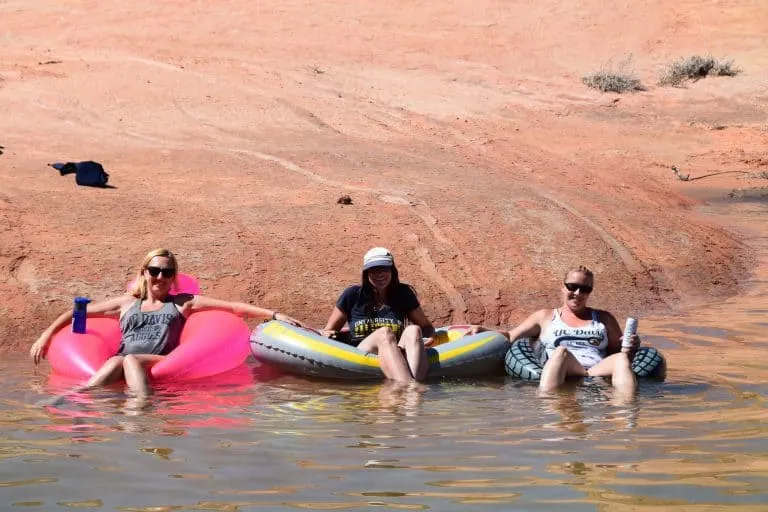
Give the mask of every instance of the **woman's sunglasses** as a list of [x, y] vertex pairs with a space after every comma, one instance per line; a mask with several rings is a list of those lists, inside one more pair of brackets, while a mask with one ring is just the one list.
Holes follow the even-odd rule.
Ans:
[[592, 292], [594, 286], [574, 283], [565, 282], [564, 285], [566, 289], [570, 292], [575, 292], [578, 290], [584, 294], [588, 294]]
[[161, 275], [165, 278], [171, 278], [175, 276], [176, 272], [176, 268], [168, 267], [164, 268], [152, 266], [148, 266], [147, 269], [148, 273], [154, 278], [156, 278]]

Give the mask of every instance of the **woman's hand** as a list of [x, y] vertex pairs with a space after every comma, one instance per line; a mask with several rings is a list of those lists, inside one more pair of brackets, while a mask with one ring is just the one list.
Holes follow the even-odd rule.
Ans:
[[488, 330], [485, 326], [479, 325], [470, 325], [469, 328], [466, 333], [465, 336], [469, 336], [477, 334], [482, 332], [486, 332]]
[[[641, 342], [640, 337], [636, 334], [630, 335], [630, 341], [631, 347], [627, 348], [622, 347], [621, 352], [627, 352], [633, 354], [639, 349]], [[623, 342], [623, 336], [622, 339]]]
[[294, 326], [301, 327], [305, 327], [300, 321], [293, 318], [285, 314], [281, 313], [275, 313], [272, 317], [276, 320], [288, 323]]
[[50, 341], [50, 335], [44, 333], [33, 344], [30, 349], [30, 356], [33, 360], [36, 366], [41, 360], [46, 355], [48, 345]]

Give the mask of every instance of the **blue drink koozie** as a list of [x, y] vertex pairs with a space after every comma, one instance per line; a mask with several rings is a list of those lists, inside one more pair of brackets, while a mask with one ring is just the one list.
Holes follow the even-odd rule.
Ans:
[[87, 305], [90, 301], [90, 299], [83, 297], [76, 297], [74, 300], [74, 306], [72, 320], [72, 332], [81, 334], [86, 332]]

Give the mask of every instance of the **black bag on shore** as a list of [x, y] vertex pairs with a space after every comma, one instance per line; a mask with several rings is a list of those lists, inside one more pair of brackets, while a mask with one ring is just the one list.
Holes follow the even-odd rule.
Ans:
[[74, 163], [72, 162], [51, 164], [52, 167], [58, 170], [62, 176], [68, 174], [76, 174], [75, 179], [77, 184], [83, 186], [102, 187], [106, 186], [109, 178], [109, 174], [105, 172], [102, 165], [93, 161], [85, 161]]

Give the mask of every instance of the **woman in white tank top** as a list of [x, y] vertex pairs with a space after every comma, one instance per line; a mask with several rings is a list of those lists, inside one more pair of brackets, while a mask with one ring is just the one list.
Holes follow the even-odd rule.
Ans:
[[597, 310], [591, 309], [591, 320], [585, 324], [581, 322], [577, 325], [570, 325], [563, 320], [561, 309], [554, 309], [549, 322], [539, 335], [539, 340], [546, 352], [547, 358], [552, 357], [558, 347], [562, 347], [572, 354], [585, 369], [593, 367], [606, 357], [609, 343], [607, 328], [600, 318], [600, 314]]
[[[540, 381], [540, 390], [550, 391], [564, 383], [566, 378], [592, 376], [611, 377], [614, 388], [624, 396], [634, 394], [637, 384], [628, 354], [621, 351], [621, 330], [614, 316], [608, 312], [589, 308], [586, 304], [594, 284], [593, 273], [584, 266], [567, 272], [561, 288], [562, 304], [560, 308], [538, 310], [509, 332], [508, 336], [511, 342], [521, 338], [538, 338], [548, 357], [543, 369]], [[637, 349], [640, 342], [637, 335], [633, 335], [630, 353]], [[477, 328], [472, 331], [485, 329]]]

